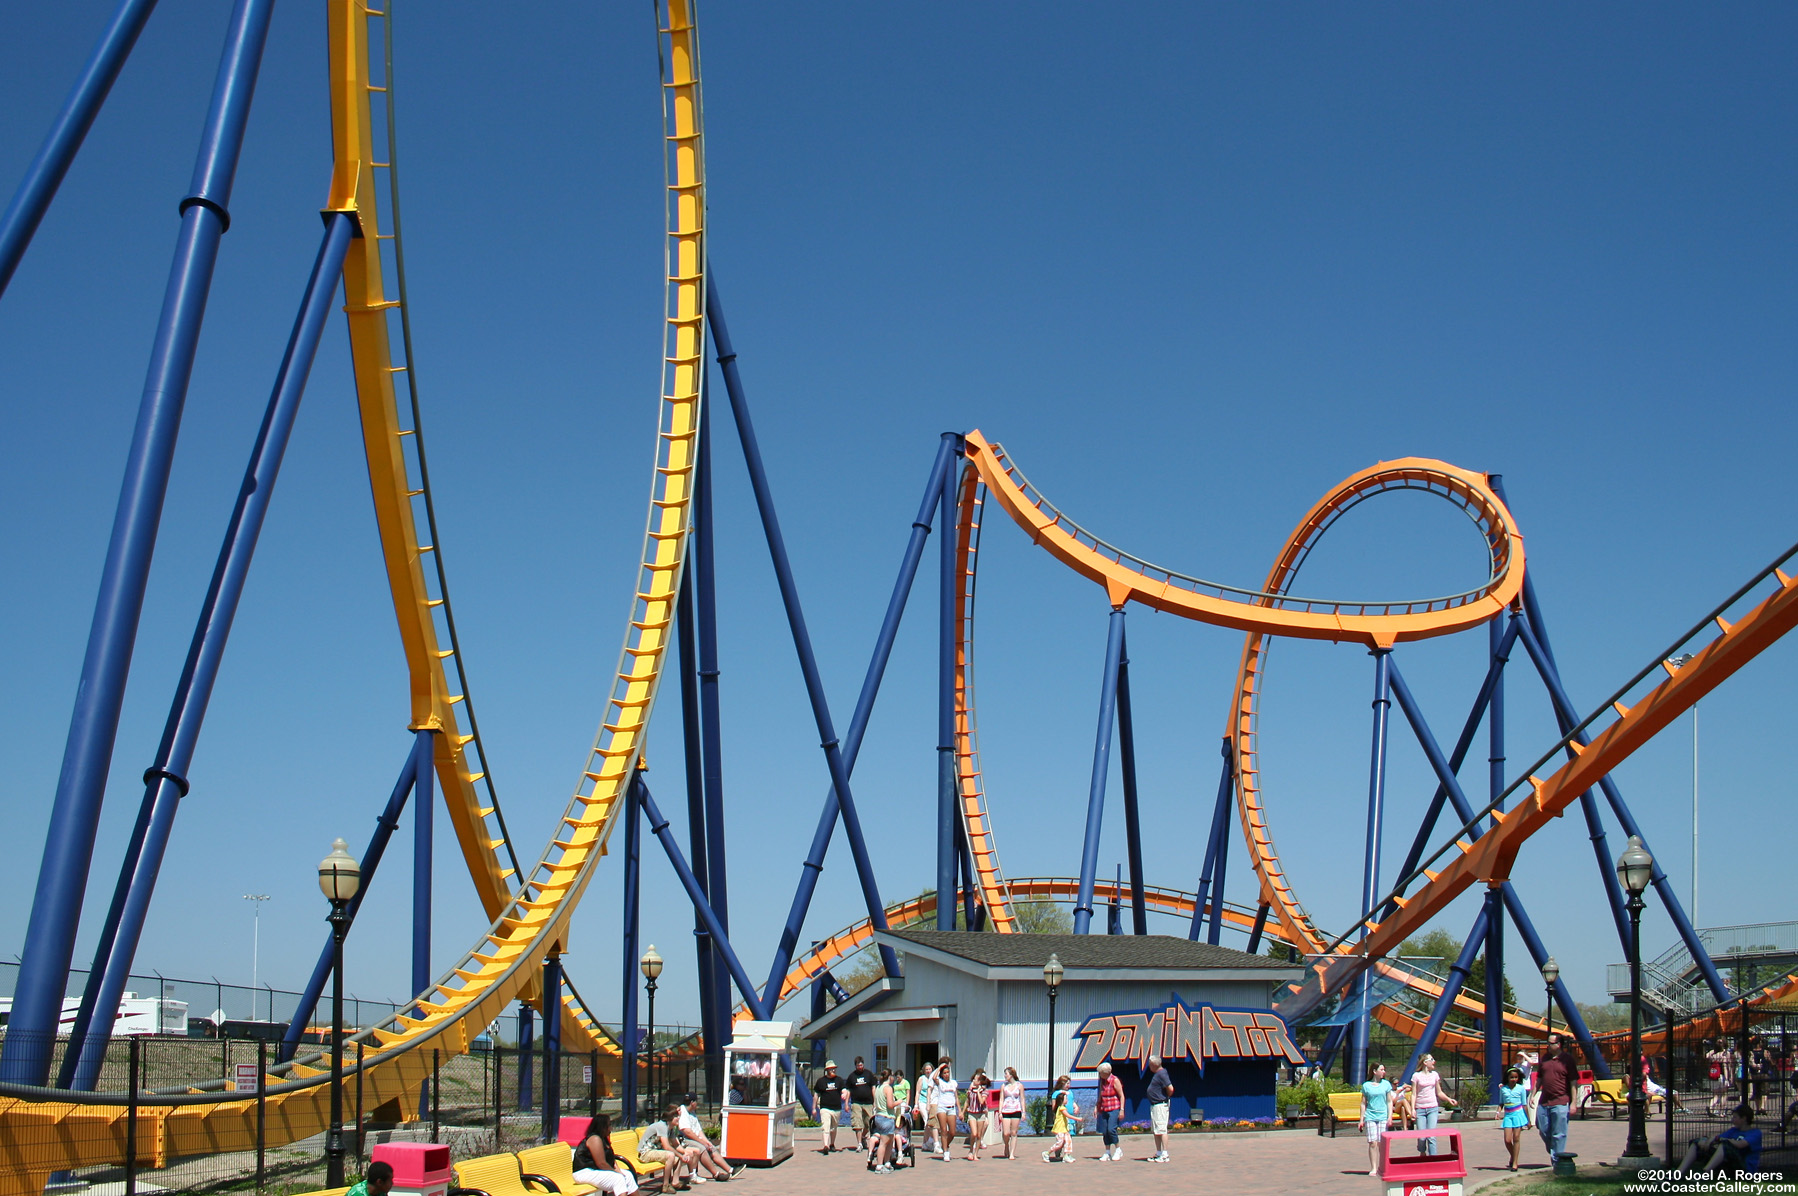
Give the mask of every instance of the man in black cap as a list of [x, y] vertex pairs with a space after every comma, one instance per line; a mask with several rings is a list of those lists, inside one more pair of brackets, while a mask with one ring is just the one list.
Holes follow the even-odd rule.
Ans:
[[837, 1066], [834, 1060], [828, 1060], [825, 1065], [825, 1074], [813, 1086], [814, 1099], [812, 1112], [820, 1122], [824, 1143], [821, 1153], [831, 1153], [835, 1148], [836, 1130], [843, 1111], [848, 1090], [847, 1084], [837, 1073]]

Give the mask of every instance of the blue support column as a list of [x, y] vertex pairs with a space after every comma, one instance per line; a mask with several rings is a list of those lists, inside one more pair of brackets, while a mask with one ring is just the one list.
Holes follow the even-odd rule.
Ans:
[[[408, 798], [414, 786], [417, 769], [417, 754], [415, 742], [397, 779], [369, 842], [359, 862], [361, 880], [359, 890], [345, 910], [351, 927], [362, 903], [369, 892], [385, 850], [398, 825]], [[292, 1016], [278, 1054], [279, 1061], [291, 1060], [313, 1015], [331, 971], [333, 948], [331, 937], [327, 935], [323, 948]]]
[[29, 167], [0, 222], [0, 294], [4, 293], [54, 196], [154, 7], [157, 0], [122, 0], [84, 66], [42, 146]]
[[1270, 905], [1266, 902], [1261, 902], [1258, 907], [1255, 921], [1251, 930], [1249, 940], [1245, 949], [1250, 955], [1258, 952], [1270, 910]]
[[[931, 518], [946, 476], [959, 450], [958, 438], [945, 437], [940, 445], [911, 533], [850, 724], [844, 747], [846, 766], [852, 771], [892, 648], [931, 527]], [[828, 791], [769, 972], [768, 986], [777, 992], [791, 961], [836, 823], [838, 808], [834, 787]]]
[[[1495, 1092], [1502, 1076], [1504, 1024], [1504, 922], [1498, 892], [1489, 890], [1487, 897], [1486, 982], [1486, 1012], [1484, 1022], [1484, 1065], [1491, 1091]], [[1488, 742], [1489, 802], [1496, 802], [1505, 789], [1505, 709], [1502, 671], [1497, 671], [1487, 710]], [[1488, 623], [1490, 656], [1489, 668], [1502, 665], [1501, 650], [1507, 651], [1507, 629], [1501, 616]]]
[[939, 494], [939, 593], [937, 795], [937, 930], [954, 931], [956, 910], [957, 829], [961, 823], [957, 809], [958, 783], [955, 743], [955, 643], [960, 610], [961, 580], [957, 569], [956, 512], [962, 463], [958, 457], [950, 463]]
[[[878, 930], [889, 928], [850, 784], [848, 770], [834, 726], [795, 583], [754, 428], [742, 388], [736, 358], [720, 302], [716, 278], [708, 283], [707, 313], [752, 486], [805, 685], [827, 767], [851, 849], [870, 922]], [[878, 951], [887, 976], [901, 975], [895, 951], [884, 945]]]
[[[1394, 666], [1390, 671], [1391, 692], [1409, 721], [1429, 762], [1448, 792], [1448, 796], [1463, 824], [1473, 821], [1473, 810], [1428, 726], [1398, 669]], [[1511, 883], [1507, 881], [1501, 885], [1501, 892], [1511, 919], [1538, 969], [1547, 960], [1547, 953]], [[1603, 1059], [1596, 1054], [1596, 1047], [1586, 1026], [1562, 981], [1557, 980], [1556, 991], [1570, 1028], [1587, 1052], [1595, 1070], [1608, 1079]], [[1481, 827], [1472, 832], [1475, 839], [1484, 833]]]
[[[1507, 628], [1449, 759], [1449, 772], [1457, 774], [1465, 759], [1492, 696], [1496, 690], [1510, 651], [1521, 630], [1521, 620], [1512, 618]], [[1397, 875], [1401, 878], [1413, 875], [1430, 846], [1435, 825], [1448, 796], [1447, 786], [1440, 781], [1407, 856]], [[1388, 902], [1381, 917], [1390, 916], [1395, 907]]]
[[562, 978], [559, 952], [552, 950], [546, 956], [543, 969], [543, 995], [542, 999], [543, 1039], [542, 1141], [549, 1142], [556, 1141], [560, 1111], [560, 1093]]
[[434, 832], [434, 731], [419, 728], [415, 733], [415, 770], [417, 798], [413, 805], [414, 828], [412, 966], [412, 992], [421, 995], [433, 982], [430, 957], [432, 927]]
[[1415, 1049], [1400, 1075], [1392, 1078], [1395, 1086], [1402, 1085], [1413, 1075], [1422, 1056], [1432, 1052], [1435, 1041], [1471, 971], [1474, 960], [1486, 938], [1492, 902], [1482, 906], [1456, 960], [1451, 964], [1448, 979], [1441, 996], [1432, 1010]]
[[965, 828], [958, 813], [955, 822], [955, 844], [959, 879], [951, 892], [960, 894], [962, 928], [970, 931], [979, 931], [979, 888], [973, 866]]
[[[1387, 734], [1391, 701], [1389, 693], [1390, 649], [1377, 647], [1370, 651], [1375, 663], [1373, 710], [1373, 731], [1365, 844], [1363, 890], [1361, 905], [1364, 918], [1372, 916], [1379, 891], [1379, 881], [1386, 765]], [[1370, 1030], [1370, 1010], [1367, 1005], [1368, 974], [1364, 972], [1355, 984], [1355, 998], [1360, 1005], [1350, 1038], [1349, 1081], [1357, 1084], [1364, 1081]], [[1358, 937], [1366, 938], [1366, 928], [1362, 925]]]
[[1125, 613], [1121, 606], [1113, 609], [1109, 617], [1104, 670], [1102, 674], [1100, 707], [1086, 817], [1078, 892], [1073, 914], [1074, 934], [1086, 934], [1090, 931], [1106, 786], [1108, 780], [1110, 749], [1116, 713], [1119, 667], [1122, 656]]
[[29, 919], [5, 1051], [0, 1056], [0, 1082], [41, 1086], [48, 1079], [54, 1033], [59, 1020], [128, 673], [185, 399], [220, 237], [227, 226], [230, 192], [272, 8], [272, 0], [236, 0], [189, 195], [181, 203], [182, 222], [99, 589]]
[[[1220, 841], [1227, 832], [1234, 779], [1232, 745], [1227, 736], [1222, 743], [1223, 762], [1213, 816], [1195, 899], [1195, 905], [1188, 933], [1189, 941], [1198, 941], [1203, 930], [1208, 905], [1212, 900], [1212, 882]], [[1221, 896], [1214, 901], [1221, 908]], [[1222, 894], [1221, 877], [1217, 889]]]
[[1131, 886], [1132, 934], [1147, 935], [1146, 907], [1133, 721], [1129, 682], [1129, 658], [1126, 638], [1122, 646], [1117, 683], [1117, 721], [1125, 820], [1127, 856]]
[[[690, 852], [701, 889], [711, 899], [707, 878], [709, 863], [706, 829], [707, 815], [705, 796], [692, 591], [696, 580], [691, 570], [683, 578], [677, 603], [677, 636], [680, 659], [680, 688]], [[696, 912], [694, 922], [701, 1035], [705, 1047], [707, 1100], [717, 1101], [719, 1075], [713, 1059], [721, 1063], [719, 1004], [713, 979], [714, 948], [704, 924]]]
[[1122, 912], [1119, 896], [1123, 886], [1122, 877], [1122, 866], [1117, 867], [1112, 898], [1108, 904], [1107, 936], [1119, 936], [1123, 934]]
[[[721, 742], [720, 693], [713, 508], [714, 483], [709, 395], [700, 410], [692, 563], [696, 588], [698, 670], [707, 857], [706, 878], [707, 896], [727, 933], [729, 926], [728, 891]], [[724, 1097], [722, 1039], [731, 1008], [730, 981], [720, 953], [713, 943], [709, 972], [712, 995], [711, 1005], [722, 1041], [708, 1061], [708, 1085], [713, 1071], [717, 1072], [717, 1099]]]
[[637, 982], [640, 952], [641, 811], [638, 782], [634, 780], [625, 790], [622, 912], [623, 916], [622, 944], [621, 1113], [628, 1127], [636, 1124], [639, 1107], [638, 1063], [639, 1011]]
[[1233, 810], [1232, 806], [1226, 802], [1224, 821], [1215, 828], [1217, 835], [1214, 866], [1211, 884], [1211, 912], [1206, 941], [1211, 945], [1219, 945], [1225, 901], [1225, 892]]
[[[530, 1112], [534, 1107], [534, 1055], [535, 1051], [534, 1012], [529, 1005], [521, 1002], [518, 1009], [517, 1078], [516, 1106], [519, 1112]], [[635, 976], [635, 961], [629, 975]]]
[[80, 1049], [66, 1053], [59, 1082], [87, 1091], [97, 1079], [181, 800], [188, 791], [188, 774], [259, 537], [352, 232], [349, 217], [334, 215], [329, 221], [234, 506], [171, 705], [155, 760], [144, 775], [145, 787], [137, 826], [141, 829], [129, 843], [71, 1039]]

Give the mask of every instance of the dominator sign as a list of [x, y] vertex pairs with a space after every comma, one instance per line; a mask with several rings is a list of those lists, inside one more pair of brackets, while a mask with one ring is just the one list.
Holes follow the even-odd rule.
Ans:
[[1272, 1011], [1219, 1008], [1206, 1004], [1190, 1007], [1177, 997], [1164, 1007], [1109, 1013], [1089, 1017], [1076, 1032], [1085, 1039], [1072, 1066], [1076, 1070], [1095, 1070], [1101, 1062], [1144, 1064], [1151, 1054], [1171, 1063], [1189, 1059], [1202, 1073], [1208, 1059], [1261, 1059], [1302, 1064], [1308, 1062], [1293, 1044], [1284, 1020]]

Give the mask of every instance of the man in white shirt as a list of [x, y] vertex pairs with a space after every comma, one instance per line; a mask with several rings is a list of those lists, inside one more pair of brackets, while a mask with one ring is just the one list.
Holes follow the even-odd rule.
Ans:
[[731, 1167], [719, 1147], [706, 1136], [697, 1114], [699, 1097], [689, 1092], [681, 1103], [674, 1128], [680, 1133], [683, 1145], [700, 1151], [700, 1163], [714, 1178], [727, 1179], [738, 1175], [745, 1169], [742, 1165]]

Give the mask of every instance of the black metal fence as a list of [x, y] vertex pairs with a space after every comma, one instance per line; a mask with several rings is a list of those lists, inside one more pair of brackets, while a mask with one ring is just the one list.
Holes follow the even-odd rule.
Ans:
[[[325, 1187], [325, 1134], [289, 1141], [266, 1103], [267, 1070], [277, 1059], [275, 1044], [140, 1037], [116, 1041], [109, 1047], [95, 1096], [85, 1097], [80, 1116], [70, 1116], [67, 1092], [9, 1090], [16, 1102], [0, 1110], [0, 1167], [22, 1171], [75, 1160], [82, 1165], [57, 1177], [60, 1191], [78, 1194], [87, 1185], [110, 1185], [130, 1196], [151, 1188], [203, 1193], [252, 1190], [277, 1196], [311, 1191]], [[388, 1141], [428, 1141], [449, 1144], [453, 1160], [519, 1149], [556, 1137], [562, 1117], [586, 1118], [604, 1110], [624, 1124], [635, 1119], [619, 1107], [617, 1058], [569, 1051], [554, 1059], [539, 1046], [527, 1051], [501, 1045], [451, 1057], [432, 1056], [433, 1079], [407, 1108], [369, 1109], [356, 1070], [358, 1046], [346, 1047], [343, 1098], [347, 1172], [356, 1177], [375, 1146]], [[221, 1080], [255, 1101], [254, 1111], [234, 1123], [241, 1128], [217, 1141], [243, 1147], [181, 1157], [168, 1147], [163, 1122], [172, 1107], [194, 1099], [190, 1087], [201, 1074], [217, 1089]], [[704, 1058], [686, 1054], [656, 1058], [653, 1091], [664, 1097], [704, 1092]], [[642, 1112], [653, 1104], [646, 1060], [639, 1070]], [[52, 1069], [69, 1044], [66, 1039], [35, 1044], [52, 1052]], [[545, 1074], [553, 1072], [556, 1079], [546, 1092]], [[25, 1046], [16, 1034], [5, 1045]]]

